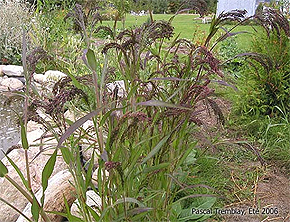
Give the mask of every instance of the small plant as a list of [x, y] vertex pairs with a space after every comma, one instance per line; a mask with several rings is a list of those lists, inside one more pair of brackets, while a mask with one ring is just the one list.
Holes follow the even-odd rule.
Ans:
[[243, 52], [239, 47], [236, 40], [236, 35], [232, 37], [228, 38], [221, 43], [219, 47], [219, 55], [222, 61], [226, 61], [224, 65], [224, 71], [225, 71], [229, 73], [231, 77], [235, 77], [236, 78], [240, 77], [241, 73], [244, 68], [244, 63], [245, 65], [244, 59], [240, 58], [235, 58], [235, 57]]

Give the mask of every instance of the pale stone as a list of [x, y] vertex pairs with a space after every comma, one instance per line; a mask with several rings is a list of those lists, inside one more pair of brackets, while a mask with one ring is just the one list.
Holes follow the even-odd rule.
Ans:
[[19, 80], [24, 84], [26, 83], [26, 81], [24, 77], [18, 77], [14, 76], [16, 77], [12, 77]]
[[68, 110], [64, 113], [64, 117], [69, 120], [75, 122], [76, 120], [76, 118], [73, 112], [69, 110]]
[[3, 68], [7, 66], [5, 65], [0, 65], [0, 76], [3, 76], [4, 72], [3, 74]]
[[[96, 194], [93, 190], [90, 190], [86, 192], [86, 204], [94, 209], [102, 207], [101, 206], [102, 201], [100, 197], [100, 196]], [[81, 215], [79, 211], [78, 205], [78, 201], [75, 201], [71, 207], [71, 214], [77, 217], [81, 217]]]
[[[32, 145], [40, 144], [41, 140], [39, 140], [43, 133], [42, 129], [37, 129], [37, 130], [27, 133], [27, 137], [29, 145], [28, 154], [28, 160], [30, 164], [30, 171], [32, 187], [33, 192], [37, 192], [41, 186], [41, 179], [42, 171], [47, 162], [51, 155], [54, 151], [54, 149], [47, 149], [50, 147], [55, 147], [57, 140], [51, 141], [49, 145], [48, 142], [49, 138], [44, 139], [43, 143], [48, 144], [42, 147], [40, 146], [30, 146]], [[28, 201], [11, 183], [6, 180], [2, 180], [0, 183], [0, 197], [6, 200], [18, 209], [22, 211], [25, 207], [27, 205]], [[20, 149], [13, 149], [8, 155], [18, 167], [23, 174], [26, 175], [26, 170], [24, 149]], [[0, 204], [0, 221], [7, 222], [14, 221], [18, 218], [19, 214], [7, 205], [5, 204]], [[8, 168], [8, 175], [19, 184], [25, 189], [26, 189], [22, 183], [20, 177], [11, 165], [5, 156], [2, 160], [3, 164]], [[61, 156], [58, 156], [56, 162], [54, 170], [52, 176], [61, 171], [67, 169], [67, 165]]]
[[8, 87], [10, 90], [14, 90], [22, 88], [24, 86], [22, 82], [19, 80], [15, 78], [6, 78], [8, 79], [4, 79], [1, 83], [1, 85]]
[[122, 97], [121, 98], [125, 96], [126, 92], [125, 84], [124, 80], [120, 80], [122, 81], [117, 81], [110, 83], [106, 84], [107, 88], [110, 93], [113, 93], [116, 87], [118, 87], [118, 97]]
[[45, 72], [44, 77], [44, 82], [56, 82], [60, 80], [62, 78], [67, 76], [67, 75], [59, 71], [55, 70], [49, 70]]
[[7, 75], [8, 76], [13, 76], [24, 77], [24, 73], [23, 73], [24, 71], [22, 66], [10, 65], [8, 65], [2, 68], [3, 73]]
[[[48, 186], [45, 192], [44, 210], [47, 211], [65, 212], [66, 208], [64, 200], [64, 196], [67, 201], [70, 207], [76, 199], [76, 190], [73, 184], [74, 180], [72, 174], [67, 170], [63, 170], [54, 175], [48, 182]], [[27, 216], [28, 218], [32, 219], [31, 208], [31, 203], [28, 203], [24, 210], [23, 209], [23, 214]], [[64, 217], [54, 214], [47, 214], [51, 221], [56, 222], [61, 222]], [[42, 194], [42, 188], [36, 194], [36, 198], [40, 201]], [[21, 215], [16, 222], [26, 222], [27, 220]]]
[[27, 124], [27, 132], [31, 132], [39, 129], [41, 130], [42, 125], [37, 123], [33, 121], [29, 121]]
[[41, 74], [34, 74], [33, 77], [36, 82], [40, 83], [44, 83], [45, 77], [45, 75]]
[[85, 122], [82, 126], [83, 129], [86, 130], [90, 129], [94, 129], [94, 124], [92, 120], [89, 120]]
[[6, 86], [0, 85], [0, 91], [9, 91], [8, 87]]

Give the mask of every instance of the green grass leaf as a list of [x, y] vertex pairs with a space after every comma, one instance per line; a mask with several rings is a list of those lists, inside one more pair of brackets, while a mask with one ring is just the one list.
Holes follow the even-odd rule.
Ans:
[[43, 206], [44, 202], [44, 193], [47, 188], [48, 184], [48, 180], [52, 173], [54, 169], [55, 164], [57, 155], [57, 148], [47, 162], [42, 172], [42, 182], [43, 194], [41, 199], [41, 203]]
[[93, 170], [94, 164], [94, 152], [93, 150], [92, 154], [89, 164], [87, 172], [85, 178], [85, 189], [87, 189], [91, 182]]
[[0, 161], [0, 177], [4, 177], [7, 173], [8, 175], [8, 170], [6, 166], [5, 166], [1, 160]]
[[93, 50], [89, 49], [88, 49], [86, 53], [86, 57], [88, 64], [92, 71], [96, 71], [97, 69], [97, 64], [95, 54]]
[[38, 221], [39, 217], [40, 207], [39, 208], [38, 203], [36, 198], [34, 195], [33, 200], [31, 207], [31, 212], [34, 220], [37, 221]]
[[157, 154], [162, 147], [167, 141], [170, 137], [171, 136], [171, 132], [170, 134], [164, 137], [151, 151], [144, 159], [141, 164], [144, 164], [146, 162], [155, 155]]
[[29, 190], [28, 183], [20, 169], [18, 167], [8, 155], [5, 155], [8, 160], [13, 167], [14, 168], [21, 179], [25, 187]]
[[154, 171], [160, 170], [164, 168], [168, 168], [166, 167], [170, 166], [170, 163], [163, 163], [150, 167], [146, 167], [143, 171], [143, 173], [148, 173]]
[[[211, 216], [212, 215], [198, 214], [193, 214], [192, 211], [193, 208], [198, 209], [211, 209], [211, 208], [214, 204], [216, 202], [216, 198], [214, 197], [209, 197], [205, 202], [200, 205], [196, 207], [195, 206], [196, 203], [194, 201], [193, 203], [189, 208], [183, 209], [180, 213], [178, 221], [183, 222], [185, 222], [189, 220], [194, 220], [201, 219], [201, 218], [205, 219]], [[198, 220], [201, 221], [203, 220]]]
[[69, 149], [70, 148], [65, 147], [61, 147], [60, 149], [62, 154], [62, 156], [64, 160], [66, 163], [67, 164], [69, 165], [72, 161], [73, 160], [73, 156]]
[[20, 119], [22, 118], [19, 118], [21, 127], [21, 140], [23, 149], [27, 150], [29, 147], [27, 138], [27, 134], [26, 129], [22, 120]]
[[92, 208], [88, 206], [87, 208], [90, 213], [95, 220], [96, 221], [97, 221], [101, 218], [100, 217]]

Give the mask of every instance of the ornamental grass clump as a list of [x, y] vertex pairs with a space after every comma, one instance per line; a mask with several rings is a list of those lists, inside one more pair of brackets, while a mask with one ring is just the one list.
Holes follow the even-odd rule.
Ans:
[[[212, 25], [210, 35], [202, 45], [197, 45], [187, 40], [178, 38], [172, 39], [174, 30], [170, 22], [153, 20], [139, 27], [124, 30], [114, 37], [110, 43], [104, 45], [102, 52], [104, 60], [100, 67], [100, 60], [92, 49], [88, 37], [86, 42], [89, 49], [85, 50], [83, 60], [90, 69], [93, 77], [95, 102], [89, 107], [95, 107], [92, 111], [71, 125], [59, 140], [58, 146], [70, 167], [71, 172], [74, 176], [80, 205], [80, 221], [109, 221], [185, 221], [191, 219], [206, 220], [207, 216], [190, 214], [192, 207], [198, 207], [200, 202], [208, 207], [213, 206], [217, 196], [214, 191], [208, 190], [201, 194], [196, 193], [195, 188], [207, 187], [202, 185], [191, 186], [183, 175], [194, 176], [194, 170], [190, 171], [195, 164], [196, 140], [192, 136], [197, 124], [202, 124], [199, 114], [204, 110], [197, 105], [200, 101], [212, 108], [220, 122], [225, 122], [221, 110], [211, 97], [215, 91], [211, 87], [210, 82], [222, 82], [223, 74], [220, 68], [221, 63], [215, 56], [212, 50], [216, 44], [213, 40], [218, 28], [227, 20], [241, 20], [245, 13], [236, 11], [227, 16], [223, 15], [215, 19]], [[117, 85], [111, 95], [107, 92], [106, 84], [111, 66], [121, 75], [127, 92], [118, 98], [118, 89]], [[80, 153], [78, 148], [82, 146], [82, 138], [90, 138], [89, 148], [93, 154], [90, 158], [85, 160], [86, 171], [79, 160]], [[85, 192], [88, 188], [92, 189], [101, 197], [101, 203], [95, 209], [85, 204], [86, 197]], [[92, 117], [94, 132], [86, 130], [81, 126]], [[96, 167], [97, 186], [92, 181], [92, 171]], [[179, 53], [178, 48], [184, 45], [187, 49], [185, 53]], [[221, 41], [227, 38], [227, 33], [216, 41]]]

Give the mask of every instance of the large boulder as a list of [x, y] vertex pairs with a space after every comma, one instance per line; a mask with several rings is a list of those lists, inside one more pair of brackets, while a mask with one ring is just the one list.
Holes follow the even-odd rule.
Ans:
[[19, 80], [15, 78], [9, 78], [5, 79], [1, 81], [1, 85], [7, 87], [11, 90], [15, 90], [20, 89], [24, 86], [22, 82]]
[[[30, 145], [36, 145], [34, 146], [30, 146], [28, 150], [28, 158], [30, 169], [32, 188], [33, 192], [37, 192], [41, 186], [41, 179], [42, 171], [48, 160], [53, 152], [56, 145], [56, 141], [49, 138], [43, 139], [43, 141], [39, 140], [43, 132], [40, 128], [27, 134], [28, 141]], [[0, 180], [0, 197], [4, 199], [21, 211], [24, 209], [28, 202], [28, 201], [11, 183], [4, 179]], [[19, 145], [17, 149], [13, 149], [8, 155], [18, 167], [23, 174], [26, 175], [25, 152]], [[5, 204], [0, 204], [0, 222], [10, 222], [15, 221], [20, 216], [17, 212]], [[6, 157], [1, 160], [8, 169], [8, 175], [20, 185], [25, 189], [19, 176], [12, 166]], [[61, 156], [58, 156], [56, 162], [54, 170], [52, 176], [63, 170], [67, 168], [66, 164]], [[35, 146], [42, 142], [46, 144], [50, 143], [49, 145], [39, 146]]]
[[15, 76], [20, 77], [24, 77], [24, 73], [23, 73], [24, 71], [22, 66], [10, 65], [8, 65], [2, 68], [3, 73], [7, 75], [8, 76], [14, 77]]
[[[66, 208], [64, 200], [64, 196], [67, 201], [69, 205], [72, 205], [76, 198], [76, 190], [73, 184], [74, 178], [68, 170], [63, 170], [54, 175], [48, 182], [48, 186], [45, 192], [44, 211], [66, 212]], [[64, 217], [54, 214], [47, 214], [51, 221], [56, 222], [61, 222]], [[28, 218], [32, 219], [31, 206], [29, 202], [23, 211], [23, 214], [27, 216]], [[42, 188], [36, 193], [36, 198], [40, 201], [42, 194]], [[16, 222], [26, 222], [27, 220], [21, 215]]]

